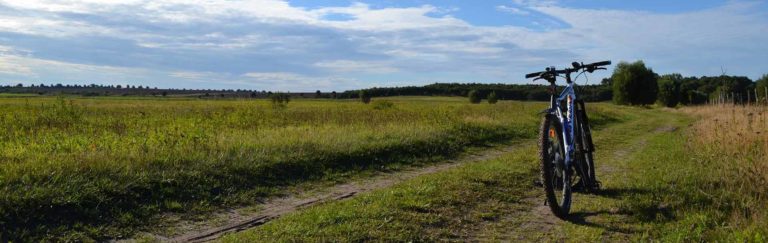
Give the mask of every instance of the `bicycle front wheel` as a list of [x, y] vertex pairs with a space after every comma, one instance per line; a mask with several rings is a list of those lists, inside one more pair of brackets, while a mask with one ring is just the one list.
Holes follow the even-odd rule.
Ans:
[[570, 169], [565, 167], [565, 149], [562, 134], [562, 127], [558, 119], [552, 115], [546, 115], [543, 119], [541, 125], [539, 147], [541, 174], [541, 181], [544, 186], [548, 204], [554, 215], [560, 218], [566, 218], [570, 210], [572, 194], [571, 190], [572, 182]]

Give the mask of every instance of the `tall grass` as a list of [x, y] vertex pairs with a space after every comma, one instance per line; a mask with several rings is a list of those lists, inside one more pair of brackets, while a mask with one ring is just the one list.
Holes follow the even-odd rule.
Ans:
[[768, 203], [768, 157], [768, 106], [701, 106], [699, 107], [684, 108], [683, 112], [697, 116], [701, 118], [693, 125], [688, 143], [691, 154], [705, 170], [712, 172], [709, 179], [703, 180], [709, 182], [701, 185], [700, 189], [708, 195], [728, 227], [718, 228], [719, 232], [712, 233], [721, 236], [736, 237], [745, 240], [750, 240], [761, 235], [766, 238], [768, 226], [768, 214], [765, 210]]
[[0, 236], [12, 239], [38, 240], [43, 239], [64, 240], [103, 239], [127, 236], [163, 212], [204, 210], [249, 201], [275, 193], [282, 185], [325, 177], [334, 173], [382, 166], [392, 163], [411, 163], [455, 154], [468, 147], [535, 136], [538, 119], [536, 114], [544, 105], [505, 102], [495, 105], [468, 105], [463, 100], [445, 99], [394, 99], [388, 109], [379, 109], [357, 102], [296, 100], [285, 107], [275, 108], [267, 101], [239, 100], [144, 100], [126, 99], [2, 98], [0, 102], [0, 196]]

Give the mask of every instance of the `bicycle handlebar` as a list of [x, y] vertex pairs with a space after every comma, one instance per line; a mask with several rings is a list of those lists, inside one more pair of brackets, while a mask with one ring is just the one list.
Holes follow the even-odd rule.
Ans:
[[597, 67], [598, 66], [604, 66], [611, 65], [611, 61], [604, 61], [600, 62], [596, 62], [591, 64], [587, 64], [589, 65]]
[[537, 72], [535, 73], [530, 73], [525, 75], [525, 77], [526, 79], [540, 76], [543, 72]]
[[604, 69], [606, 68], [599, 68], [602, 66], [606, 66], [611, 64], [611, 61], [600, 61], [602, 62], [597, 62], [589, 64], [582, 64], [578, 62], [573, 62], [572, 64], [573, 68], [566, 68], [561, 70], [557, 70], [553, 67], [548, 67], [545, 71], [541, 72], [530, 73], [525, 75], [526, 79], [535, 77], [542, 78], [547, 75], [555, 76], [559, 74], [567, 74], [579, 71], [583, 69], [588, 72], [592, 72], [596, 70]]

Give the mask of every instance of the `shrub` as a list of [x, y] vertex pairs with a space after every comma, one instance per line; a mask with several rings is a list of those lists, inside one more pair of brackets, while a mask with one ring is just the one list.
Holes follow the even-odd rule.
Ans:
[[493, 91], [488, 95], [487, 99], [489, 104], [496, 104], [498, 102], [498, 98], [495, 91]]
[[481, 99], [478, 91], [476, 90], [470, 90], [468, 94], [469, 101], [474, 104], [477, 104], [481, 102]]
[[366, 104], [370, 103], [371, 99], [371, 97], [369, 93], [365, 90], [360, 90], [359, 93], [359, 97], [361, 101], [362, 102]]
[[285, 93], [281, 93], [280, 92], [270, 95], [270, 99], [274, 107], [283, 107], [287, 105], [290, 101], [290, 95]]

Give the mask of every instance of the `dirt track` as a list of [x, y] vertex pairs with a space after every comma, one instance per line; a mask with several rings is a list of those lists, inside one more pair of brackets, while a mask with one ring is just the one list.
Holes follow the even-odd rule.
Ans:
[[260, 210], [244, 213], [250, 210], [243, 210], [233, 209], [218, 213], [204, 222], [181, 221], [172, 226], [174, 234], [166, 235], [156, 233], [151, 236], [162, 241], [179, 242], [204, 242], [214, 240], [227, 233], [240, 231], [267, 223], [271, 220], [302, 208], [326, 202], [340, 200], [353, 197], [357, 194], [381, 188], [389, 187], [399, 182], [423, 175], [443, 171], [464, 164], [491, 159], [511, 151], [519, 145], [507, 145], [467, 154], [458, 158], [434, 163], [428, 166], [420, 167], [415, 167], [392, 173], [381, 173], [375, 176], [332, 186], [327, 188], [305, 191], [282, 197], [269, 199], [256, 205]]

